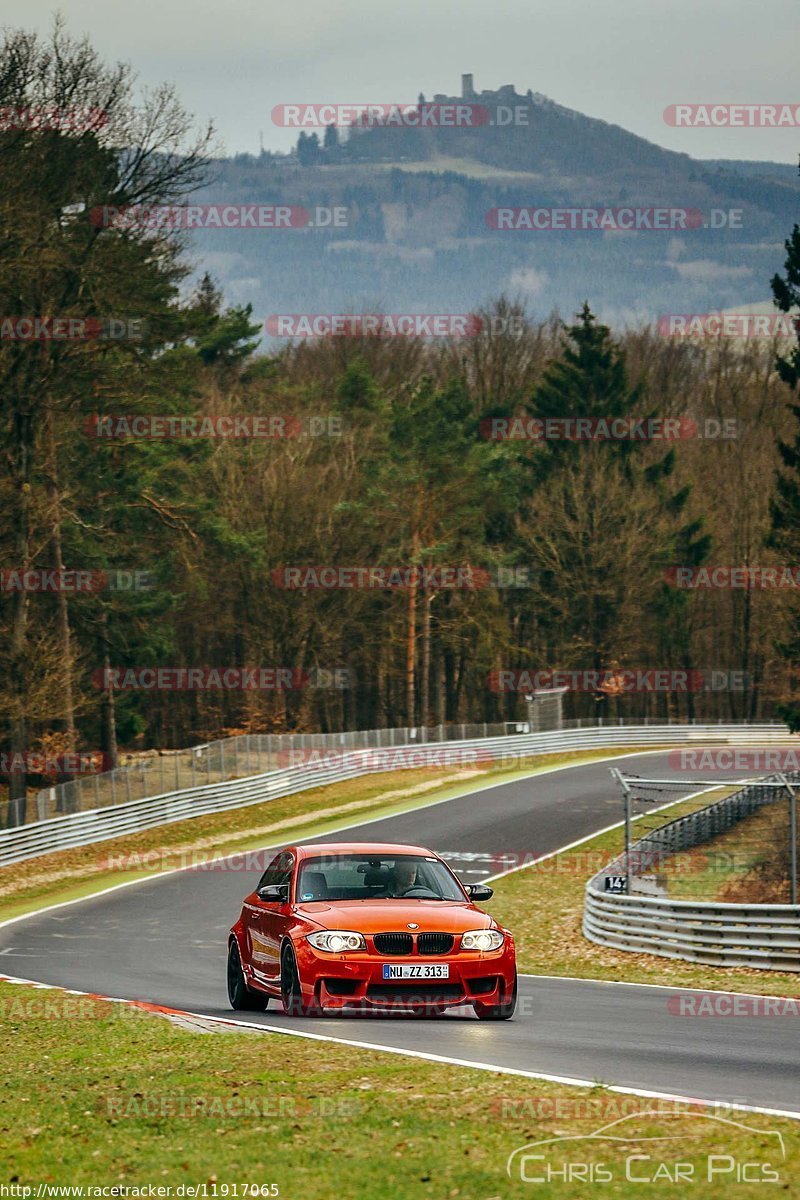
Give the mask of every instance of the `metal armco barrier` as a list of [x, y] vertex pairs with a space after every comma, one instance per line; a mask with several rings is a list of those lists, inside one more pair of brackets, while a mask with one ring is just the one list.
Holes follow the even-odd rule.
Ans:
[[[693, 813], [680, 817], [632, 844], [629, 858], [621, 854], [589, 880], [586, 887], [583, 926], [584, 935], [593, 942], [621, 950], [692, 961], [715, 966], [733, 966], [800, 972], [800, 905], [726, 903], [672, 900], [666, 897], [635, 894], [609, 894], [604, 889], [605, 876], [618, 874], [635, 876], [658, 867], [669, 856], [713, 839], [765, 804], [774, 803], [786, 796], [786, 789], [777, 781], [774, 786], [746, 787]], [[792, 782], [797, 784], [797, 775], [792, 773]]]
[[227, 782], [180, 790], [71, 814], [0, 831], [0, 866], [59, 850], [81, 846], [218, 811], [251, 805], [367, 774], [429, 765], [460, 766], [490, 762], [510, 764], [520, 757], [589, 749], [662, 745], [712, 744], [751, 745], [790, 743], [800, 746], [784, 725], [641, 725], [609, 726], [443, 742], [429, 742], [412, 746], [348, 751], [312, 766], [300, 765]]

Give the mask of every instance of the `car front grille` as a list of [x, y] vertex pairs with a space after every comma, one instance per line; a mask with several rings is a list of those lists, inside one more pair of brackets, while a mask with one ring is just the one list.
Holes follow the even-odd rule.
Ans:
[[375, 934], [373, 940], [376, 949], [379, 953], [389, 955], [407, 955], [413, 952], [413, 938], [410, 933], [392, 932]]
[[456, 1000], [462, 997], [463, 990], [460, 984], [433, 981], [425, 982], [414, 981], [405, 983], [368, 985], [366, 994], [368, 999], [378, 1001], [400, 1002], [410, 1004], [422, 1002], [443, 1002]]
[[417, 942], [418, 952], [422, 955], [441, 955], [449, 953], [452, 949], [454, 944], [454, 936], [448, 933], [440, 932], [425, 932], [418, 935]]

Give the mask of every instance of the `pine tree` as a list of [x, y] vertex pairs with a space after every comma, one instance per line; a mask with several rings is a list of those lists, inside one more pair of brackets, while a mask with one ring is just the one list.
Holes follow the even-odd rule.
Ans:
[[[784, 555], [787, 563], [796, 561], [800, 539], [800, 427], [790, 443], [780, 441], [778, 447], [783, 466], [776, 477], [776, 495], [771, 506], [772, 522], [770, 545]], [[775, 275], [771, 282], [775, 306], [784, 313], [797, 312], [800, 307], [800, 227], [796, 224], [785, 246], [787, 256], [784, 264], [785, 276]], [[797, 342], [788, 356], [778, 355], [775, 369], [792, 393], [791, 412], [800, 426], [800, 319], [794, 318]], [[777, 647], [782, 658], [792, 663], [800, 660], [800, 612], [793, 616], [789, 634]], [[777, 709], [794, 733], [800, 729], [800, 699], [791, 694]]]

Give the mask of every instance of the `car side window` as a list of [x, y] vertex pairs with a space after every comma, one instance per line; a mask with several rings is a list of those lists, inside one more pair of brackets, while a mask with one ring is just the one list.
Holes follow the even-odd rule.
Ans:
[[275, 886], [286, 885], [290, 884], [294, 861], [293, 855], [287, 851], [281, 851], [270, 863], [259, 881], [257, 890], [267, 886]]

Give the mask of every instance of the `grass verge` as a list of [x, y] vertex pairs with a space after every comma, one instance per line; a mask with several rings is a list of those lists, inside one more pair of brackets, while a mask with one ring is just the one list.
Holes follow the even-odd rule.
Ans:
[[[130, 1008], [0, 983], [0, 1017], [8, 1051], [0, 1061], [0, 1132], [3, 1148], [0, 1182], [36, 1188], [38, 1184], [172, 1188], [172, 1197], [205, 1186], [205, 1196], [242, 1199], [242, 1185], [275, 1186], [281, 1200], [419, 1199], [502, 1200], [531, 1194], [531, 1184], [506, 1176], [507, 1156], [527, 1143], [570, 1136], [584, 1138], [623, 1116], [624, 1140], [566, 1142], [535, 1149], [546, 1161], [528, 1164], [529, 1175], [569, 1166], [579, 1177], [550, 1183], [546, 1194], [565, 1200], [586, 1194], [587, 1169], [593, 1173], [593, 1196], [653, 1196], [653, 1184], [626, 1181], [626, 1158], [649, 1153], [650, 1161], [635, 1161], [629, 1168], [636, 1177], [653, 1177], [660, 1162], [673, 1174], [679, 1162], [706, 1200], [728, 1197], [741, 1164], [748, 1163], [751, 1178], [775, 1171], [784, 1190], [800, 1178], [800, 1132], [794, 1122], [762, 1115], [693, 1108], [614, 1093], [601, 1087], [579, 1088], [274, 1034], [206, 1036]], [[763, 1184], [734, 1186], [736, 1196], [761, 1196]], [[708, 1180], [709, 1156], [728, 1156], [711, 1161], [718, 1173]], [[661, 1173], [665, 1192], [676, 1193]]]

